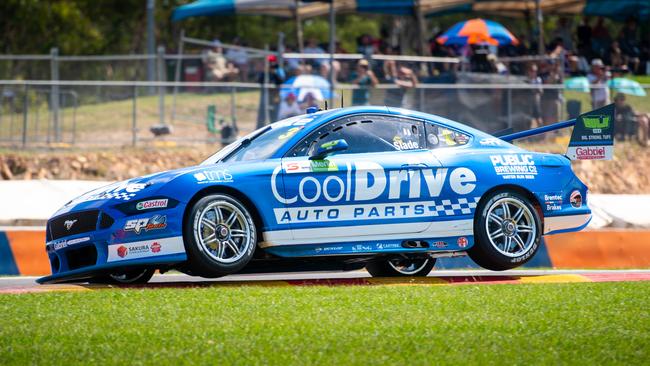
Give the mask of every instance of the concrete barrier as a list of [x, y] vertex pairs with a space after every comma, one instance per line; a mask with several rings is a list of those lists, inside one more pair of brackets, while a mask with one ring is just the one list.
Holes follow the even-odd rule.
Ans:
[[[534, 258], [524, 266], [529, 267], [550, 267], [560, 269], [583, 269], [587, 268], [610, 269], [627, 269], [650, 268], [650, 231], [642, 230], [608, 229], [606, 230], [591, 230], [580, 232], [545, 236], [542, 245]], [[0, 275], [45, 275], [50, 273], [50, 266], [44, 249], [45, 233], [43, 228], [16, 227], [0, 229]], [[464, 268], [477, 268], [467, 256], [458, 258], [442, 258], [437, 262], [436, 267], [441, 269]]]

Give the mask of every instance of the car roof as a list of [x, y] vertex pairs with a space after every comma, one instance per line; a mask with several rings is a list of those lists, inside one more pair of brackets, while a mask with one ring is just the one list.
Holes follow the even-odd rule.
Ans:
[[[436, 115], [401, 108], [381, 106], [358, 106], [352, 107], [340, 108], [317, 112], [317, 116], [305, 125], [309, 127], [308, 131], [314, 129], [322, 124], [341, 117], [358, 114], [377, 114], [401, 116], [427, 120], [432, 122], [438, 124], [471, 134], [481, 138], [488, 138], [493, 136], [464, 124]], [[308, 114], [303, 117], [311, 116]]]
[[463, 132], [473, 135], [475, 139], [479, 140], [494, 137], [486, 133], [466, 125], [440, 116], [401, 108], [382, 106], [355, 106], [353, 107], [339, 108], [315, 112], [316, 113], [302, 115], [302, 119], [295, 117], [298, 121], [291, 121], [294, 123], [299, 123], [305, 126], [301, 133], [297, 134], [280, 149], [276, 152], [276, 156], [282, 156], [294, 146], [301, 139], [322, 125], [333, 120], [343, 117], [361, 114], [377, 114], [389, 116], [400, 116], [419, 119], [428, 121]]

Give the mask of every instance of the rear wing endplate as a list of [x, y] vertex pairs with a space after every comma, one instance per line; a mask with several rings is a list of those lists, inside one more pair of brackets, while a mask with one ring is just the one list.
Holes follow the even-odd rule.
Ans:
[[609, 160], [613, 158], [614, 132], [615, 112], [614, 103], [601, 108], [585, 113], [576, 118], [529, 130], [509, 134], [502, 136], [497, 136], [502, 140], [508, 142], [552, 131], [574, 126], [566, 155], [567, 157], [573, 160]]

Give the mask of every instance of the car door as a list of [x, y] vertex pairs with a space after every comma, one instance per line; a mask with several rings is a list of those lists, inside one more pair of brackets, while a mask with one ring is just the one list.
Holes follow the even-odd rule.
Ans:
[[[328, 122], [303, 140], [282, 159], [282, 175], [284, 183], [284, 210], [275, 210], [276, 222], [288, 225], [297, 244], [368, 240], [375, 235], [387, 238], [423, 231], [429, 226], [429, 216], [425, 206], [426, 197], [421, 171], [439, 166], [439, 163], [425, 146], [423, 121], [385, 115], [357, 115]], [[348, 145], [347, 149], [320, 160], [309, 159], [311, 155], [318, 146], [344, 138]]]
[[426, 145], [441, 164], [447, 178], [448, 183], [443, 186], [434, 199], [436, 210], [434, 221], [444, 221], [450, 225], [457, 220], [465, 220], [467, 225], [471, 226], [471, 219], [480, 199], [476, 165], [471, 163], [475, 157], [469, 149], [472, 136], [468, 133], [439, 124], [432, 121], [425, 121]]

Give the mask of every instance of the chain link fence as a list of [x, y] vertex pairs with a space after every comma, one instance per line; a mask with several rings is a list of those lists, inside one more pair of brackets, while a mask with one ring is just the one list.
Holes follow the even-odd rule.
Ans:
[[[245, 134], [261, 125], [277, 120], [279, 89], [274, 86], [239, 82], [209, 83], [71, 81], [27, 81], [5, 80], [0, 82], [0, 146], [11, 148], [126, 146], [211, 144], [228, 143], [237, 135]], [[565, 90], [562, 85], [544, 85], [477, 83], [461, 84], [419, 84], [414, 88], [400, 88], [391, 84], [381, 84], [369, 90], [369, 104], [415, 109], [455, 120], [491, 133], [507, 129], [517, 131], [570, 118], [592, 109], [590, 93]], [[352, 94], [359, 91], [359, 87], [351, 84], [338, 84], [329, 107], [350, 106]], [[650, 113], [650, 97], [625, 95], [625, 103], [639, 116]], [[642, 85], [645, 91], [650, 93], [650, 85]], [[325, 101], [318, 101], [319, 107], [325, 108]]]

